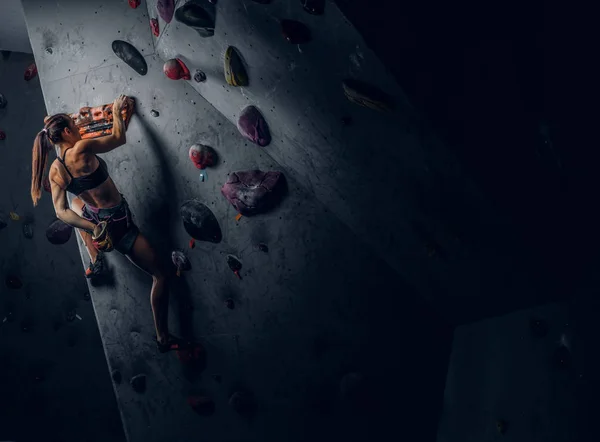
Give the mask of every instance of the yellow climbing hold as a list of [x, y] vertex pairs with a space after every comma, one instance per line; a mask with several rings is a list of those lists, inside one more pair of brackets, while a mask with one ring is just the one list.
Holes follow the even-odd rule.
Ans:
[[242, 214], [237, 214], [235, 218], [235, 220], [239, 222], [242, 217]]
[[9, 215], [10, 215], [10, 218], [14, 221], [16, 221], [20, 220], [20, 216], [15, 212], [13, 212], [11, 211]]

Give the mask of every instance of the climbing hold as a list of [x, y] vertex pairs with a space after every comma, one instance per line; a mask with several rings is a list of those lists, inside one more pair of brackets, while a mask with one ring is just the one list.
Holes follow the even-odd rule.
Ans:
[[4, 95], [0, 93], [0, 109], [4, 109], [7, 105], [7, 100]]
[[161, 114], [159, 112], [153, 109], [152, 109], [150, 113], [152, 117], [157, 117]]
[[267, 245], [263, 243], [259, 243], [257, 247], [261, 252], [268, 253], [268, 247]]
[[193, 238], [191, 238], [189, 242], [189, 247], [190, 249], [194, 249], [195, 247], [195, 239]]
[[226, 307], [230, 309], [234, 309], [235, 308], [235, 304], [233, 299], [232, 298], [228, 298], [225, 302]]
[[201, 415], [212, 415], [215, 411], [215, 405], [212, 399], [204, 396], [191, 396], [186, 399], [191, 408], [197, 413]]
[[139, 74], [143, 76], [147, 74], [148, 69], [146, 61], [142, 55], [134, 46], [127, 42], [120, 40], [115, 40], [112, 44], [112, 49], [115, 54]]
[[173, 264], [177, 267], [177, 276], [181, 276], [180, 275], [182, 271], [187, 271], [191, 269], [191, 264], [187, 257], [180, 251], [173, 251], [171, 255]]
[[502, 420], [497, 420], [496, 425], [497, 431], [502, 435], [504, 435], [506, 432], [508, 428], [508, 424], [506, 421]]
[[46, 53], [47, 53], [51, 55], [53, 52], [53, 51], [52, 47], [48, 47], [45, 49]]
[[111, 376], [115, 384], [121, 384], [122, 380], [122, 376], [120, 371], [118, 370], [114, 370], [111, 372]]
[[315, 15], [322, 15], [324, 12], [325, 4], [325, 0], [301, 0], [301, 3], [304, 9], [309, 13]]
[[383, 112], [387, 112], [393, 110], [393, 103], [391, 98], [381, 90], [371, 85], [361, 81], [353, 79], [345, 79], [342, 84], [345, 95], [349, 101], [359, 105]]
[[285, 188], [285, 179], [281, 172], [264, 172], [257, 170], [250, 170], [248, 171], [240, 171], [229, 174], [228, 180], [223, 186], [221, 191], [224, 196], [234, 207], [238, 212], [245, 216], [252, 216], [270, 209], [277, 204], [283, 195]]
[[32, 226], [31, 223], [24, 223], [22, 226], [23, 235], [28, 239], [32, 239], [34, 235], [34, 231]]
[[211, 147], [201, 144], [195, 144], [190, 147], [189, 152], [189, 157], [197, 169], [205, 169], [206, 167], [210, 167], [215, 164], [216, 156], [216, 152]]
[[242, 264], [235, 256], [231, 255], [227, 255], [227, 263], [229, 267], [239, 279], [242, 279], [240, 273], [241, 268], [242, 270]]
[[20, 220], [20, 216], [15, 212], [11, 211], [9, 214], [10, 218], [14, 221], [18, 221]]
[[85, 291], [87, 292], [84, 292], [83, 296], [84, 300], [88, 301], [91, 300], [91, 296], [89, 291]]
[[190, 72], [185, 63], [179, 59], [171, 59], [164, 63], [163, 71], [167, 77], [173, 80], [180, 80], [178, 79], [191, 80]]
[[229, 400], [230, 406], [239, 414], [244, 415], [248, 415], [253, 413], [256, 408], [256, 404], [253, 396], [251, 393], [240, 391], [238, 391], [233, 393]]
[[22, 282], [17, 276], [13, 275], [8, 275], [5, 279], [5, 283], [8, 288], [10, 289], [17, 290], [21, 288], [22, 288], [23, 284]]
[[180, 215], [182, 219], [185, 230], [191, 237], [197, 240], [218, 243], [222, 240], [222, 233], [216, 217], [208, 207], [202, 203], [196, 200], [188, 200], [180, 207]]
[[203, 367], [206, 362], [206, 353], [204, 347], [198, 343], [188, 342], [187, 344], [176, 351], [177, 356], [180, 361], [185, 364], [194, 364], [198, 368]]
[[156, 18], [152, 18], [151, 20], [150, 18], [150, 24], [152, 32], [154, 36], [158, 37], [160, 32], [159, 27], [159, 23], [157, 19]]
[[249, 84], [248, 75], [243, 63], [240, 55], [237, 49], [232, 46], [229, 46], [225, 53], [224, 63], [225, 77], [228, 84], [234, 86], [246, 86]]
[[48, 175], [47, 177], [46, 175], [43, 179], [42, 183], [43, 187], [46, 192], [51, 192], [51, 186]]
[[161, 17], [166, 23], [170, 23], [174, 14], [175, 0], [158, 0], [157, 7], [158, 12]]
[[130, 383], [134, 391], [138, 392], [136, 393], [141, 393], [145, 392], [146, 388], [146, 375], [144, 374], [139, 374], [131, 378]]
[[296, 44], [303, 44], [308, 43], [311, 39], [311, 34], [309, 28], [305, 25], [297, 21], [285, 19], [281, 21], [281, 30], [284, 37], [289, 43]]
[[235, 217], [236, 222], [239, 222], [243, 216], [242, 214], [238, 213]]
[[204, 72], [200, 70], [196, 70], [194, 76], [194, 80], [199, 83], [199, 82], [203, 82], [206, 81], [207, 78], [205, 73]]
[[51, 244], [58, 245], [64, 244], [69, 241], [72, 234], [73, 228], [62, 221], [58, 219], [56, 219], [50, 223], [46, 230], [46, 237]]
[[175, 12], [175, 19], [179, 22], [188, 26], [196, 30], [201, 37], [210, 37], [214, 35], [215, 17], [199, 5], [191, 2], [178, 8]]
[[0, 130], [0, 141], [4, 140], [6, 139], [6, 135], [5, 132]]
[[24, 74], [24, 79], [27, 81], [29, 81], [34, 78], [37, 74], [37, 67], [35, 63], [34, 63], [30, 65], [29, 65]]
[[242, 112], [238, 120], [237, 127], [241, 134], [246, 138], [260, 146], [265, 147], [270, 143], [271, 139], [270, 131], [266, 121], [260, 112], [256, 107], [251, 105], [245, 108]]
[[142, 0], [128, 0], [128, 2], [131, 8], [135, 9], [140, 5], [141, 1]]
[[542, 338], [546, 336], [548, 332], [548, 327], [547, 323], [543, 320], [539, 319], [530, 319], [530, 323], [529, 324], [532, 335], [537, 338]]

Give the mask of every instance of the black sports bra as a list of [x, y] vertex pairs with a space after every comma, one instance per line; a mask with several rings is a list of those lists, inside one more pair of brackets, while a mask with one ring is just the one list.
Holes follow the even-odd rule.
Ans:
[[[77, 196], [84, 192], [95, 188], [99, 186], [107, 180], [109, 176], [106, 163], [104, 160], [96, 155], [99, 162], [99, 165], [95, 171], [87, 175], [79, 177], [73, 177], [73, 176], [67, 167], [63, 159], [57, 156], [57, 159], [60, 161], [71, 178], [71, 180], [66, 189], [69, 192]], [[70, 149], [66, 149], [64, 154], [66, 155], [66, 152]]]

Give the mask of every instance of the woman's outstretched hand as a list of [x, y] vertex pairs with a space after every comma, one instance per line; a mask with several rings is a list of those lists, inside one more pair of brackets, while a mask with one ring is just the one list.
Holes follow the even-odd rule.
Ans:
[[120, 114], [120, 112], [127, 104], [126, 99], [127, 101], [127, 96], [121, 94], [113, 103], [113, 114]]

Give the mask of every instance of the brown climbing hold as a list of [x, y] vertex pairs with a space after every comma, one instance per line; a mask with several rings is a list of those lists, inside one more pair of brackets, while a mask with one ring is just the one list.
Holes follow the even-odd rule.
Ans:
[[246, 86], [249, 84], [248, 75], [243, 63], [240, 55], [237, 49], [232, 46], [230, 46], [226, 49], [224, 63], [225, 76], [227, 83], [232, 86]]
[[135, 9], [140, 5], [141, 1], [142, 0], [128, 0], [129, 6], [134, 9]]
[[154, 36], [158, 37], [160, 32], [159, 27], [159, 23], [157, 19], [156, 18], [152, 18], [151, 20], [150, 18], [150, 24], [152, 32]]
[[59, 219], [56, 219], [50, 223], [46, 230], [46, 237], [50, 243], [56, 245], [60, 245], [64, 244], [70, 240], [73, 230], [73, 228]]
[[384, 112], [390, 112], [393, 108], [393, 103], [391, 97], [376, 87], [367, 83], [354, 79], [345, 79], [342, 84], [344, 93], [348, 100], [356, 104], [376, 110]]
[[17, 276], [13, 275], [8, 275], [5, 279], [5, 283], [8, 288], [16, 290], [22, 288], [23, 284], [22, 282]]
[[302, 23], [294, 20], [283, 19], [281, 22], [281, 30], [284, 37], [289, 43], [296, 44], [304, 44], [310, 42], [311, 38], [311, 34], [309, 28]]
[[145, 392], [146, 388], [146, 375], [144, 374], [139, 374], [131, 378], [130, 383], [134, 391], [138, 392], [136, 393], [141, 393]]
[[190, 80], [191, 78], [190, 72], [184, 62], [179, 59], [171, 59], [164, 63], [163, 71], [167, 77], [173, 80], [180, 80], [178, 79]]
[[235, 304], [233, 299], [229, 298], [225, 301], [225, 303], [226, 307], [230, 309], [234, 309], [235, 308]]
[[187, 398], [187, 401], [190, 406], [197, 414], [206, 416], [215, 413], [215, 405], [213, 400], [205, 396], [191, 396]]
[[232, 205], [236, 210], [244, 216], [253, 216], [267, 211], [277, 205], [283, 196], [285, 191], [285, 179], [282, 173], [277, 171], [265, 172], [258, 170], [251, 170], [247, 171], [238, 171], [230, 174], [227, 181], [223, 186], [221, 190], [222, 194]]
[[35, 63], [29, 65], [24, 74], [24, 79], [27, 81], [29, 81], [34, 78], [37, 74], [37, 68]]

